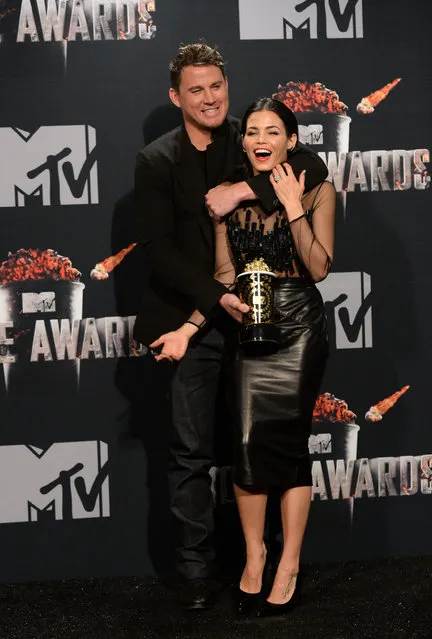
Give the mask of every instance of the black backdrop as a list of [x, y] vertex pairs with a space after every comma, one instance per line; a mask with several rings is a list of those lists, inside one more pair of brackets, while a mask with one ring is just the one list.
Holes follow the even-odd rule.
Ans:
[[[17, 273], [3, 266], [0, 289], [1, 422], [0, 437], [0, 542], [3, 549], [1, 577], [4, 581], [153, 572], [171, 566], [170, 525], [166, 504], [165, 441], [168, 416], [163, 383], [156, 380], [149, 356], [129, 339], [146, 276], [140, 248], [135, 247], [103, 282], [89, 277], [96, 264], [136, 242], [132, 203], [133, 170], [136, 150], [179, 122], [179, 113], [168, 104], [168, 64], [179, 44], [203, 38], [219, 45], [227, 62], [232, 114], [239, 115], [258, 95], [270, 95], [289, 82], [319, 82], [337, 92], [351, 118], [349, 136], [330, 142], [330, 129], [340, 127], [343, 118], [312, 116], [312, 128], [302, 130], [329, 164], [339, 191], [336, 258], [333, 272], [321, 287], [328, 309], [333, 352], [322, 391], [347, 402], [356, 419], [337, 400], [324, 396], [340, 414], [317, 413], [311, 447], [314, 463], [314, 498], [303, 558], [315, 560], [429, 553], [432, 442], [429, 423], [431, 341], [429, 327], [430, 200], [429, 167], [431, 78], [428, 64], [431, 5], [425, 0], [373, 2], [369, 0], [269, 0], [263, 5], [256, 0], [119, 2], [119, 6], [130, 11], [129, 36], [126, 19], [116, 24], [116, 2], [66, 2], [65, 27], [51, 37], [38, 3], [0, 1], [1, 116], [0, 261], [22, 249], [51, 249], [70, 259], [85, 287], [46, 278], [21, 284]], [[217, 476], [219, 511], [226, 527], [220, 533], [227, 542], [234, 512], [226, 467]], [[397, 78], [401, 80], [370, 115], [356, 112], [358, 102]], [[365, 419], [367, 409], [408, 385], [405, 393], [375, 422]], [[57, 153], [63, 153], [50, 167], [35, 170]], [[334, 162], [345, 163], [345, 173], [334, 173]]]

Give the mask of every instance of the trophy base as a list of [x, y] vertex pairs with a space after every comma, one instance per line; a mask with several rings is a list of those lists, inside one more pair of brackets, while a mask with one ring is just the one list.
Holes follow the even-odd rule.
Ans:
[[241, 327], [239, 334], [239, 343], [246, 354], [251, 355], [265, 355], [274, 353], [278, 350], [280, 334], [278, 327], [272, 324], [252, 324]]

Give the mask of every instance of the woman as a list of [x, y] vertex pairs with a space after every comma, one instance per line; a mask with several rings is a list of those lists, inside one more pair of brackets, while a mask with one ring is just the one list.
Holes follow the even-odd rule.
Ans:
[[[314, 284], [327, 276], [333, 259], [335, 206], [335, 190], [329, 182], [324, 182], [304, 194], [304, 172], [297, 181], [287, 161], [298, 144], [298, 126], [294, 114], [281, 102], [263, 97], [249, 107], [243, 119], [242, 128], [244, 150], [253, 173], [271, 172], [270, 178], [281, 205], [280, 209], [267, 217], [257, 205], [240, 207], [224, 222], [215, 222], [216, 244], [216, 278], [233, 289], [236, 274], [255, 258], [261, 258], [276, 275], [274, 290], [275, 323], [281, 334], [277, 352], [261, 356], [250, 355], [239, 349], [236, 363], [237, 371], [238, 428], [234, 467], [235, 493], [246, 544], [246, 563], [239, 586], [239, 613], [250, 612], [259, 600], [266, 561], [266, 550], [263, 539], [268, 491], [276, 489], [280, 492], [284, 547], [270, 594], [256, 613], [260, 617], [289, 612], [297, 602], [299, 590], [297, 586], [300, 552], [311, 501], [311, 470], [308, 448], [313, 409], [319, 390], [328, 353], [325, 316], [322, 299]], [[203, 317], [196, 311], [186, 325], [173, 333], [170, 343], [164, 345], [164, 356], [178, 360], [185, 353], [191, 332], [202, 325]]]

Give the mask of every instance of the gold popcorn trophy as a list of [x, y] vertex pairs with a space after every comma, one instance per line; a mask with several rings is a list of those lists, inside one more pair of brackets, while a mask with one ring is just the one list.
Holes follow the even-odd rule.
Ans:
[[276, 276], [262, 258], [257, 258], [247, 264], [243, 272], [236, 277], [241, 301], [249, 306], [249, 311], [243, 315], [243, 324], [239, 334], [239, 341], [245, 351], [251, 354], [264, 354], [276, 351], [279, 343], [279, 329], [273, 323], [274, 301], [273, 281]]

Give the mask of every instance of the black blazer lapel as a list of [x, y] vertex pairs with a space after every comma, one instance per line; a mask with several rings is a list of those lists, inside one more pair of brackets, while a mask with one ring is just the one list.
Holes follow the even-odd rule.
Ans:
[[226, 181], [233, 182], [241, 181], [246, 179], [245, 164], [245, 157], [241, 145], [241, 137], [239, 126], [234, 119], [229, 116], [220, 128], [215, 131], [215, 137], [208, 160], [207, 171], [208, 184], [212, 188]]

